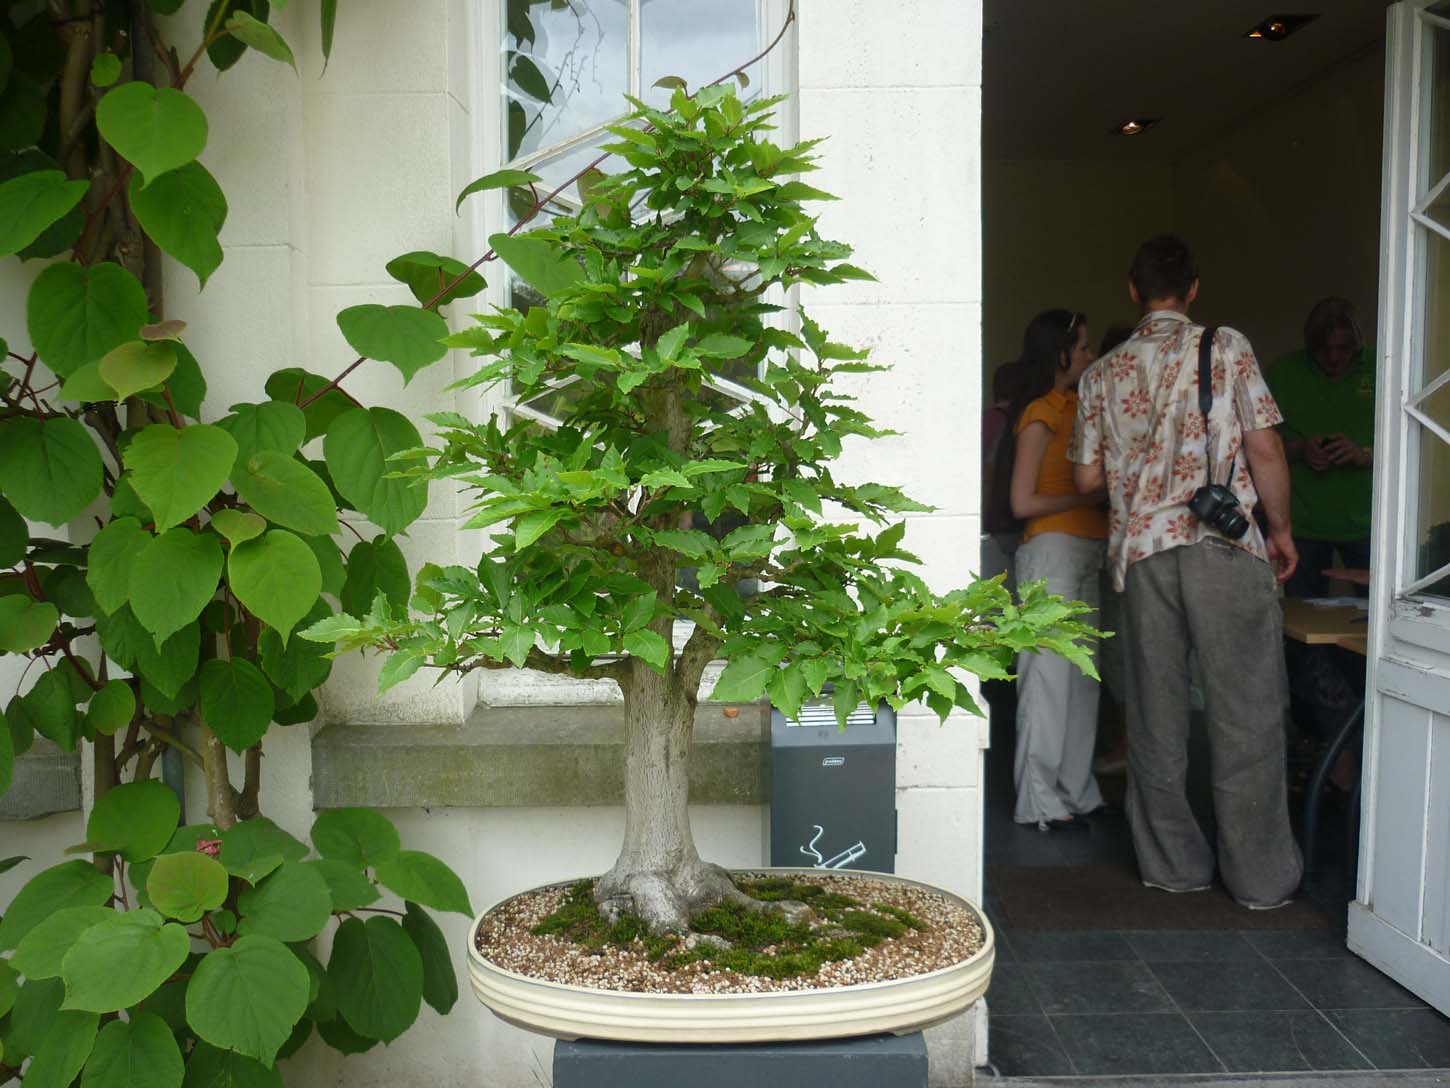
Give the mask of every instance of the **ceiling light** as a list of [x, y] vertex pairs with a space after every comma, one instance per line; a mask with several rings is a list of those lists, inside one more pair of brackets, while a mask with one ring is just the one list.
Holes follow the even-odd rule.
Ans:
[[1250, 39], [1277, 42], [1285, 39], [1319, 17], [1317, 14], [1275, 14], [1269, 16], [1248, 31], [1244, 36]]
[[1111, 131], [1116, 134], [1126, 136], [1136, 136], [1144, 134], [1158, 123], [1159, 118], [1130, 118], [1116, 125]]

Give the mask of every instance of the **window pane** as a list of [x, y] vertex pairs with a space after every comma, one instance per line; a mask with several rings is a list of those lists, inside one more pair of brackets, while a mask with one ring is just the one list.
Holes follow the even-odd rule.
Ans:
[[628, 90], [628, 0], [507, 0], [505, 95], [508, 115], [508, 156], [509, 160], [558, 143], [622, 114], [628, 108], [622, 97]]
[[[682, 77], [693, 90], [716, 79], [759, 53], [762, 47], [757, 18], [757, 0], [642, 0], [641, 13], [641, 52], [643, 97], [653, 105], [667, 103], [671, 91], [652, 86], [659, 78], [669, 75]], [[758, 92], [761, 64], [745, 69], [751, 85], [747, 93], [748, 98]]]
[[[1450, 562], [1450, 445], [1430, 428], [1419, 425], [1419, 470], [1417, 483], [1419, 514], [1419, 525], [1416, 579], [1427, 576]], [[1432, 231], [1424, 231], [1426, 254], [1421, 372], [1416, 388], [1421, 391], [1450, 369], [1450, 242]], [[1450, 434], [1450, 385], [1443, 386], [1417, 405], [1418, 410]], [[1450, 597], [1450, 578], [1423, 592]]]

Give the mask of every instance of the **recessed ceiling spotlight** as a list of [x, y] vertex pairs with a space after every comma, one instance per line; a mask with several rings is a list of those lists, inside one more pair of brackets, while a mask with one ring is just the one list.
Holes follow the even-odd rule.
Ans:
[[1318, 14], [1276, 14], [1268, 17], [1245, 33], [1245, 37], [1254, 40], [1278, 42], [1283, 40], [1318, 18]]
[[1129, 118], [1114, 126], [1111, 132], [1118, 135], [1127, 136], [1136, 136], [1144, 134], [1159, 122], [1159, 118]]

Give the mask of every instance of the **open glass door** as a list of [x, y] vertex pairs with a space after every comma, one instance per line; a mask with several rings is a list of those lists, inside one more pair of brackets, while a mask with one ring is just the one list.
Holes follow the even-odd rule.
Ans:
[[1349, 946], [1356, 952], [1442, 1012], [1450, 1013], [1450, 0], [1404, 0], [1389, 11], [1380, 314], [1381, 348], [1375, 479], [1374, 579], [1365, 742], [1364, 816], [1357, 897], [1349, 913]]

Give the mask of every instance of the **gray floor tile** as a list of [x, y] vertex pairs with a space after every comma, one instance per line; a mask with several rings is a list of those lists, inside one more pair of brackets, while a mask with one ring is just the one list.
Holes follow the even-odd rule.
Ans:
[[1362, 960], [1350, 957], [1333, 959], [1277, 960], [1272, 964], [1318, 1009], [1359, 1009], [1423, 1007], [1423, 1002]]
[[994, 968], [986, 997], [993, 1024], [998, 1014], [1011, 1015], [1041, 1013], [1042, 1011], [1022, 966], [1014, 963], [999, 963]]
[[1132, 961], [1138, 957], [1129, 945], [1118, 933], [1101, 931], [1057, 932], [1046, 931], [1013, 931], [1010, 936], [1018, 961], [1026, 963], [1090, 962]]
[[1330, 1019], [1379, 1069], [1450, 1068], [1450, 1021], [1431, 1008], [1402, 1010], [1345, 1010], [1328, 1013]]
[[1363, 1055], [1319, 1012], [1241, 1011], [1237, 1012], [1202, 1012], [1190, 1014], [1190, 1021], [1230, 1072], [1274, 1072], [1355, 1070], [1371, 1068]]
[[1230, 961], [1218, 963], [1195, 963], [1153, 964], [1150, 969], [1178, 1005], [1186, 1011], [1295, 1010], [1311, 1008], [1304, 999], [1266, 960], [1257, 957], [1250, 961]]
[[1259, 953], [1271, 959], [1339, 958], [1353, 955], [1346, 946], [1344, 934], [1333, 930], [1306, 930], [1302, 931], [1267, 931], [1247, 932], [1242, 935]]
[[1050, 963], [1025, 965], [1033, 989], [1045, 1012], [1081, 1014], [1173, 1011], [1172, 1002], [1145, 964], [1133, 963]]
[[1044, 1015], [998, 1016], [994, 1013], [990, 1018], [989, 1037], [990, 1061], [1003, 1076], [1057, 1076], [1070, 1075], [1075, 1071], [1048, 1019]]
[[1138, 956], [1148, 963], [1212, 962], [1258, 960], [1261, 956], [1239, 933], [1204, 930], [1152, 930], [1148, 931], [1126, 931], [1121, 934]]
[[1221, 1072], [1223, 1067], [1182, 1015], [1172, 1014], [1082, 1015], [1055, 1016], [1050, 1018], [1066, 1050], [1081, 1075], [1113, 1075]]

